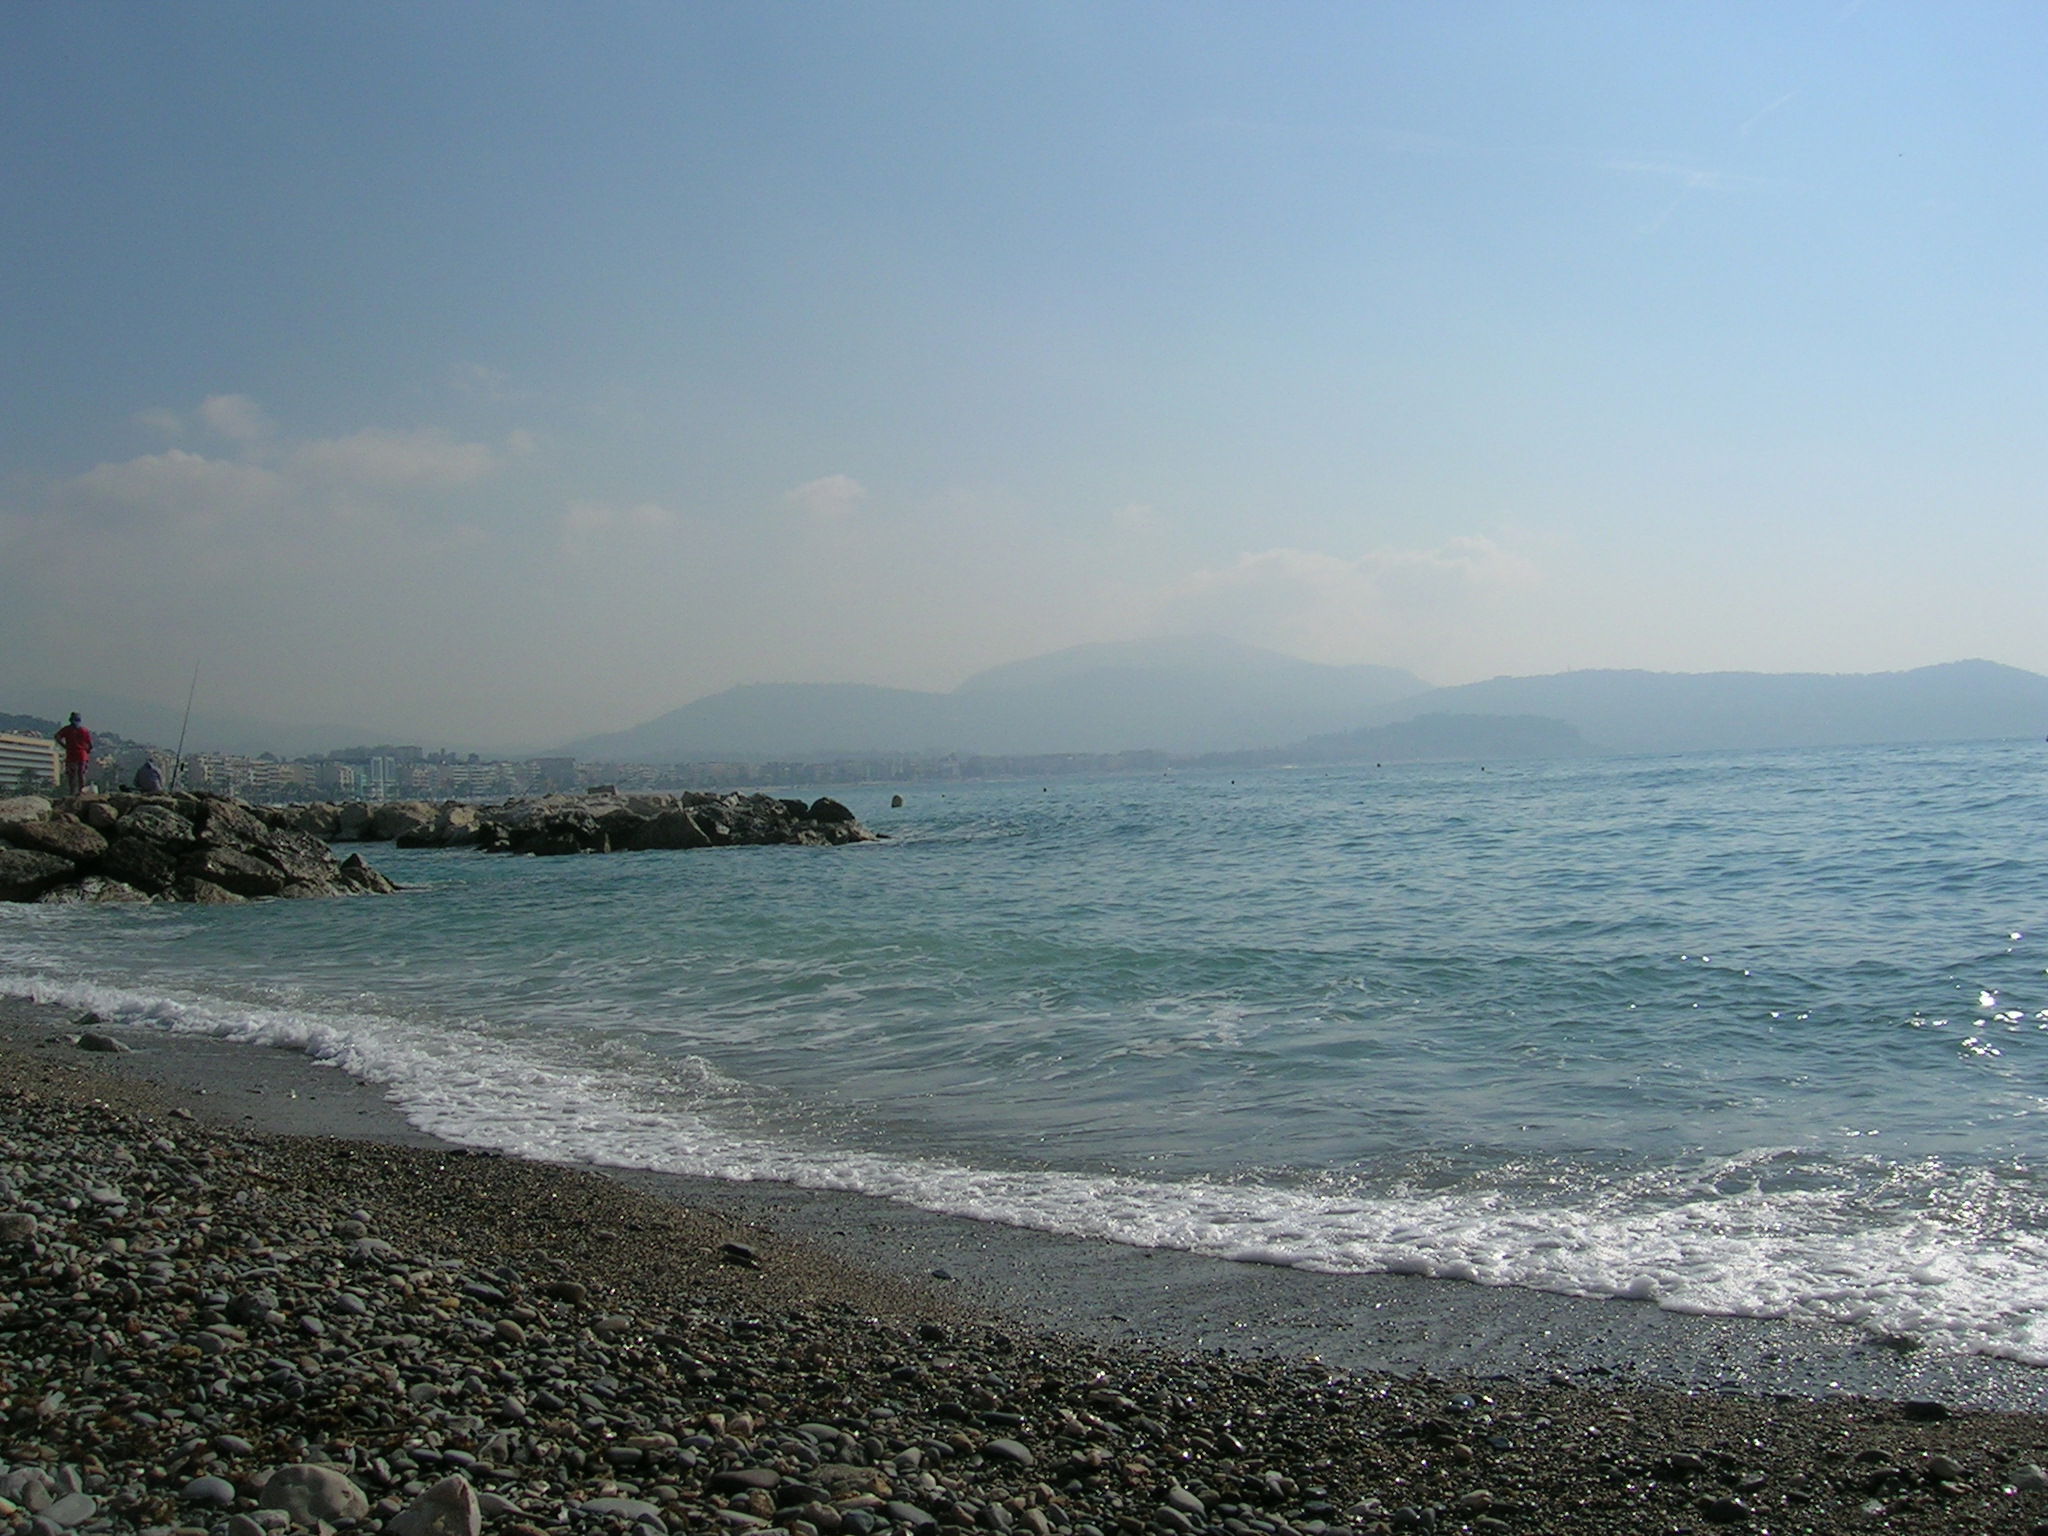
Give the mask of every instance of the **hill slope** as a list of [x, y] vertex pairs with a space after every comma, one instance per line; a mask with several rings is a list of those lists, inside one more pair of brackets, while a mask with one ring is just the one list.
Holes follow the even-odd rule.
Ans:
[[1274, 746], [1306, 736], [1353, 728], [1377, 708], [1427, 692], [1427, 684], [1395, 668], [1327, 666], [1213, 638], [1078, 647], [979, 673], [949, 694], [853, 685], [757, 684], [726, 690], [631, 729], [578, 740], [561, 751], [599, 761], [761, 760], [901, 753], [975, 754], [1106, 753], [1147, 749], [1192, 753]]
[[1543, 716], [1575, 726], [1593, 750], [1605, 752], [1663, 752], [1983, 739], [2037, 735], [2048, 729], [2048, 676], [1974, 659], [1897, 672], [1866, 674], [1657, 673], [1637, 671], [1582, 671], [1533, 677], [1505, 677], [1438, 690], [1375, 716], [1376, 725], [1433, 714]]

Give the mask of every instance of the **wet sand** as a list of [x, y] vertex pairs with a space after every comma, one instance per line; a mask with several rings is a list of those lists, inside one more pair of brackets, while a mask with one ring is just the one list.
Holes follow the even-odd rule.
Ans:
[[[1818, 1398], [1935, 1399], [1957, 1407], [2048, 1413], [2048, 1371], [1987, 1358], [1936, 1355], [1886, 1345], [1860, 1332], [1765, 1320], [1697, 1317], [1663, 1311], [1648, 1302], [1577, 1298], [1404, 1276], [1335, 1276], [1080, 1240], [932, 1214], [870, 1197], [768, 1184], [738, 1184], [632, 1170], [604, 1170], [624, 1184], [737, 1224], [769, 1228], [887, 1276], [935, 1278], [963, 1300], [1024, 1325], [1173, 1348], [1315, 1358], [1340, 1369], [1540, 1380], [1551, 1377], [1632, 1380], [1689, 1390]], [[132, 1049], [91, 1059], [95, 1068], [155, 1084], [216, 1126], [417, 1146], [443, 1145], [411, 1125], [381, 1091], [294, 1051], [95, 1025]], [[78, 1033], [73, 1013], [0, 998], [0, 1043], [36, 1047]]]
[[[1324, 1277], [1062, 1240], [927, 1216], [879, 1202], [543, 1165], [448, 1148], [410, 1129], [380, 1092], [288, 1052], [113, 1029], [15, 1000], [0, 1006], [0, 1196], [0, 1402], [0, 1528], [31, 1531], [34, 1498], [91, 1502], [104, 1529], [228, 1531], [279, 1465], [306, 1459], [340, 1468], [369, 1503], [356, 1528], [380, 1531], [451, 1474], [490, 1498], [486, 1529], [515, 1533], [785, 1529], [798, 1536], [943, 1530], [1305, 1536], [1420, 1531], [2048, 1530], [2048, 1430], [2034, 1373], [1984, 1362], [1919, 1360], [1814, 1330], [1675, 1317], [1647, 1308], [1407, 1279]], [[100, 1028], [132, 1047], [116, 1054], [79, 1049], [80, 1028]]]

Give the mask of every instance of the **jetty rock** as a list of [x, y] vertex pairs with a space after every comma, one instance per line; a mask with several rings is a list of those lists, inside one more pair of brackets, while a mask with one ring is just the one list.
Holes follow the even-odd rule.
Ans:
[[389, 892], [397, 888], [357, 855], [339, 861], [320, 836], [272, 824], [243, 803], [206, 792], [122, 793], [51, 800], [31, 796], [0, 801], [0, 901], [114, 903], [162, 900], [225, 903], [268, 897], [292, 898]]
[[391, 842], [403, 848], [477, 848], [489, 851], [550, 855], [765, 845], [835, 846], [876, 840], [847, 807], [830, 797], [809, 801], [756, 794], [629, 792], [600, 788], [581, 793], [515, 799], [491, 806], [463, 802], [395, 801], [369, 805], [357, 802], [264, 807], [259, 812], [276, 828], [332, 842]]

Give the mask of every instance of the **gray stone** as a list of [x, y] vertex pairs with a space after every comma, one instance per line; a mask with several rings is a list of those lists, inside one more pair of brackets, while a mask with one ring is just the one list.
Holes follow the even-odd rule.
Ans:
[[226, 1479], [218, 1476], [206, 1475], [194, 1479], [185, 1485], [179, 1495], [183, 1502], [227, 1509], [237, 1497], [234, 1485]]
[[56, 905], [73, 904], [148, 904], [153, 898], [149, 894], [119, 880], [99, 875], [93, 875], [46, 889], [37, 898], [38, 904]]
[[452, 1475], [435, 1484], [389, 1521], [385, 1528], [389, 1536], [480, 1536], [482, 1514], [476, 1491], [464, 1476]]
[[0, 900], [32, 901], [46, 889], [74, 875], [76, 867], [71, 861], [46, 852], [8, 846], [0, 848]]
[[995, 1438], [986, 1442], [982, 1449], [985, 1457], [1024, 1467], [1034, 1466], [1035, 1457], [1029, 1449], [1016, 1440], [1007, 1438]]
[[61, 1529], [66, 1529], [86, 1523], [96, 1515], [98, 1508], [97, 1501], [83, 1491], [72, 1491], [62, 1495], [41, 1512], [42, 1517]]
[[202, 841], [211, 845], [243, 847], [262, 844], [274, 835], [269, 825], [249, 808], [231, 800], [208, 798], [202, 802], [196, 824]]
[[177, 856], [172, 846], [143, 837], [122, 836], [115, 839], [97, 867], [97, 874], [119, 881], [148, 894], [162, 894], [170, 889], [176, 877]]
[[334, 1522], [343, 1519], [360, 1519], [368, 1513], [369, 1502], [362, 1490], [335, 1468], [309, 1463], [292, 1463], [276, 1469], [266, 1481], [256, 1502], [259, 1509], [281, 1509], [295, 1520], [309, 1526], [318, 1521]]
[[53, 854], [76, 863], [90, 863], [107, 852], [108, 838], [72, 816], [62, 815], [45, 820], [11, 823], [0, 827], [0, 835], [15, 846]]
[[154, 842], [179, 846], [194, 844], [198, 841], [198, 832], [191, 822], [162, 803], [144, 803], [124, 813], [114, 830], [118, 839], [145, 838]]
[[399, 887], [364, 861], [360, 854], [352, 854], [339, 865], [337, 877], [342, 886], [353, 891], [388, 894], [396, 891]]
[[658, 1520], [660, 1516], [659, 1506], [646, 1501], [622, 1497], [601, 1497], [587, 1500], [577, 1508], [584, 1514], [620, 1516], [629, 1520], [639, 1521], [651, 1517]]
[[430, 834], [439, 816], [436, 807], [425, 801], [410, 800], [385, 802], [370, 809], [365, 840], [390, 841], [420, 833]]
[[781, 1484], [782, 1476], [776, 1469], [768, 1467], [745, 1467], [720, 1470], [713, 1473], [706, 1483], [712, 1492], [744, 1492], [750, 1490], [774, 1490]]
[[236, 847], [206, 846], [180, 862], [180, 874], [196, 881], [206, 881], [244, 897], [272, 896], [282, 890], [287, 882], [285, 873], [269, 861]]

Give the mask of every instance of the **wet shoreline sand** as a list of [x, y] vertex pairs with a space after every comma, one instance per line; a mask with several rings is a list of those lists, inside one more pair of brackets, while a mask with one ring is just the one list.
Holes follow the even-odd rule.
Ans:
[[[630, 1495], [662, 1494], [669, 1529], [778, 1520], [819, 1529], [918, 1528], [897, 1504], [942, 1526], [1260, 1531], [1408, 1528], [1666, 1530], [1723, 1522], [1773, 1530], [2027, 1528], [2048, 1519], [2048, 1486], [2032, 1489], [2028, 1466], [2048, 1457], [2039, 1373], [1990, 1361], [1923, 1360], [1843, 1335], [1393, 1277], [1323, 1277], [1061, 1240], [920, 1214], [871, 1200], [632, 1173], [593, 1174], [450, 1150], [409, 1127], [378, 1091], [290, 1052], [113, 1029], [129, 1052], [82, 1052], [72, 1014], [11, 999], [0, 1007], [0, 1043], [16, 1145], [33, 1149], [59, 1112], [138, 1117], [183, 1149], [198, 1141], [274, 1171], [258, 1181], [314, 1208], [357, 1210], [411, 1262], [521, 1278], [564, 1273], [635, 1328], [666, 1312], [668, 1346], [700, 1360], [734, 1349], [772, 1318], [785, 1368], [755, 1360], [744, 1393], [721, 1377], [667, 1403], [665, 1434], [694, 1413], [697, 1461]], [[815, 1503], [808, 1520], [704, 1475], [790, 1468], [805, 1425], [868, 1424], [866, 1463], [889, 1490]], [[617, 1476], [593, 1476], [570, 1426], [493, 1471], [539, 1530], [554, 1528]], [[450, 1440], [446, 1423], [409, 1422], [404, 1398], [351, 1428], [351, 1459], [376, 1438]], [[430, 1448], [417, 1460], [363, 1472], [391, 1514], [436, 1464]], [[24, 1465], [20, 1387], [0, 1459]], [[35, 1449], [65, 1459], [47, 1418]], [[251, 1453], [289, 1456], [290, 1437]], [[161, 1524], [167, 1493], [146, 1489]], [[723, 1433], [741, 1413], [753, 1435]]]
[[[2048, 1413], [2048, 1370], [1990, 1358], [1929, 1355], [1844, 1328], [1667, 1313], [1646, 1302], [1588, 1299], [1403, 1276], [1334, 1276], [1051, 1235], [925, 1212], [869, 1196], [609, 1168], [606, 1175], [658, 1197], [833, 1250], [877, 1273], [916, 1279], [942, 1272], [947, 1288], [1021, 1324], [1175, 1348], [1316, 1357], [1338, 1368], [1541, 1380], [1555, 1374], [1610, 1376], [1690, 1390], [1736, 1390], [1760, 1396], [1930, 1398], [1960, 1407]], [[111, 1029], [130, 1051], [91, 1059], [102, 1070], [153, 1083], [215, 1125], [435, 1148], [446, 1144], [411, 1125], [380, 1089], [293, 1051], [148, 1030]], [[0, 997], [0, 1049], [78, 1033], [73, 1012]]]

